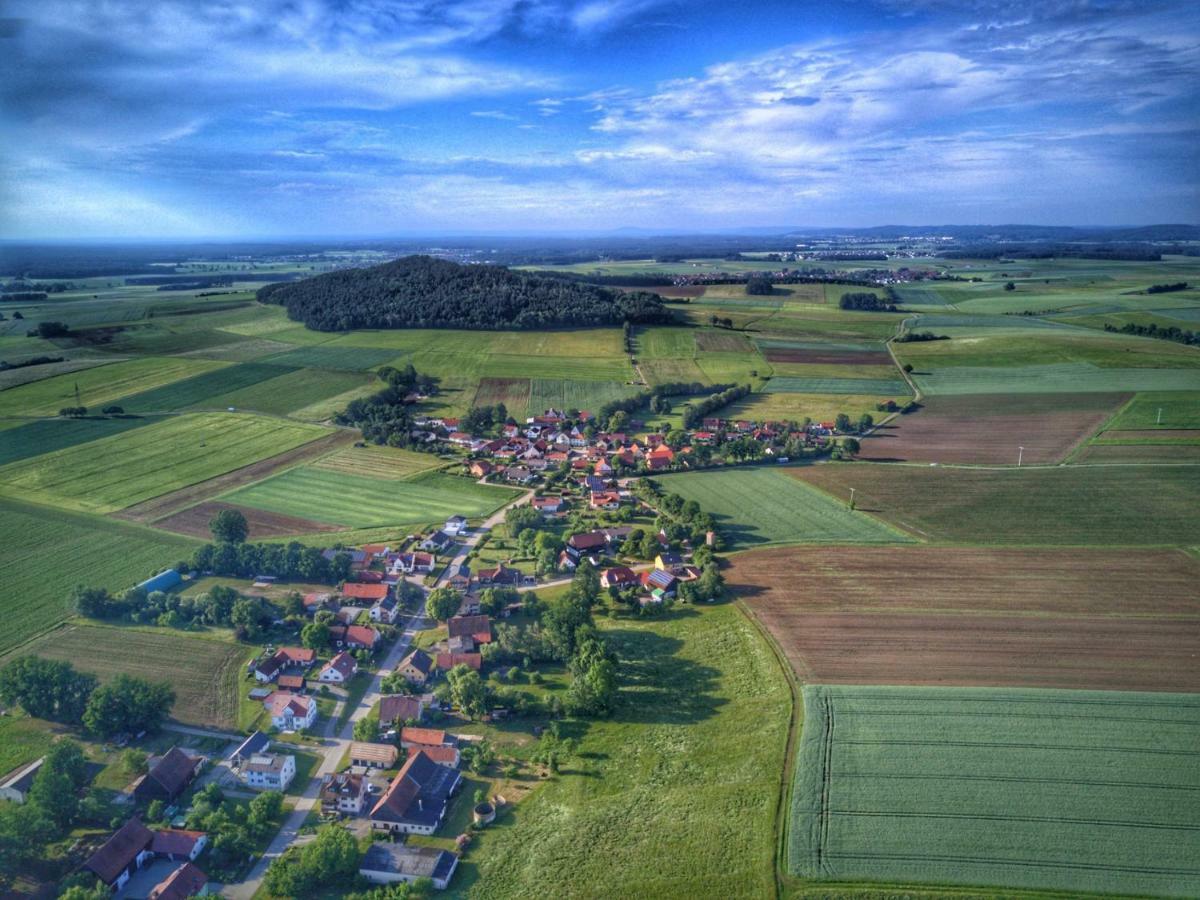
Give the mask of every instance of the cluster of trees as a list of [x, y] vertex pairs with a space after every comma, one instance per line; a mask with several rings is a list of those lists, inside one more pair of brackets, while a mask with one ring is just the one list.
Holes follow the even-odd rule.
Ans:
[[0, 670], [0, 701], [21, 706], [30, 716], [82, 727], [90, 733], [105, 738], [124, 732], [133, 733], [157, 730], [168, 715], [175, 699], [174, 691], [165, 683], [148, 681], [124, 674], [99, 687], [95, 675], [76, 671], [70, 663], [27, 656], [13, 661]]
[[734, 325], [732, 318], [726, 317], [719, 317], [715, 314], [710, 314], [709, 321], [710, 326], [716, 328], [716, 327], [728, 329], [732, 329]]
[[291, 318], [319, 331], [342, 331], [361, 328], [438, 328], [532, 330], [552, 327], [614, 325], [624, 321], [666, 323], [674, 319], [658, 295], [644, 292], [621, 292], [586, 283], [537, 276], [492, 265], [464, 265], [427, 256], [408, 256], [379, 266], [331, 272], [293, 283], [268, 285], [258, 291], [259, 301], [284, 305]]
[[1178, 282], [1174, 283], [1158, 284], [1149, 286], [1146, 291], [1147, 294], [1153, 294], [1182, 291], [1187, 290], [1189, 286], [1189, 282]]
[[930, 331], [916, 332], [906, 331], [894, 338], [897, 343], [924, 342], [946, 340], [950, 339], [949, 335], [940, 335]]
[[622, 432], [626, 426], [629, 415], [646, 405], [650, 405], [652, 411], [656, 402], [660, 403], [660, 412], [663, 403], [669, 412], [670, 404], [664, 399], [670, 396], [690, 396], [726, 390], [734, 385], [728, 384], [711, 385], [700, 382], [671, 382], [657, 385], [650, 389], [639, 392], [629, 397], [610, 401], [599, 408], [596, 415], [596, 420], [604, 424], [608, 432]]
[[502, 402], [492, 406], [483, 406], [473, 407], [460, 418], [460, 430], [469, 434], [485, 434], [500, 426], [508, 423], [510, 418], [506, 407]]
[[1106, 323], [1104, 327], [1104, 331], [1135, 335], [1173, 341], [1187, 345], [1200, 345], [1200, 333], [1174, 326], [1160, 327], [1156, 324], [1142, 325], [1131, 323], [1127, 323], [1119, 328]]
[[331, 824], [319, 829], [314, 840], [302, 847], [293, 847], [271, 863], [265, 876], [265, 885], [270, 894], [277, 897], [301, 897], [320, 892], [322, 888], [353, 882], [357, 877], [361, 854], [356, 839], [341, 825]]
[[847, 434], [856, 433], [861, 434], [870, 430], [874, 425], [874, 417], [867, 413], [862, 414], [857, 421], [852, 421], [848, 415], [844, 413], [839, 413], [835, 419], [835, 427], [837, 431], [843, 434]]
[[887, 298], [882, 299], [874, 293], [868, 292], [852, 292], [843, 294], [839, 302], [839, 307], [844, 310], [873, 311], [895, 312], [897, 308], [894, 302]]
[[632, 354], [634, 350], [632, 324], [627, 320], [622, 323], [622, 337], [624, 352]]
[[747, 295], [773, 295], [774, 289], [772, 282], [769, 278], [759, 276], [749, 278], [746, 283], [745, 291]]
[[736, 385], [712, 394], [706, 398], [694, 404], [689, 405], [683, 412], [682, 421], [684, 428], [695, 429], [710, 413], [739, 400], [750, 394], [751, 390], [750, 385]]
[[70, 332], [67, 324], [59, 321], [44, 321], [38, 323], [36, 327], [27, 332], [27, 337], [36, 337], [45, 339], [63, 337], [67, 336]]
[[4, 302], [40, 302], [48, 299], [47, 293], [41, 292], [28, 291], [26, 292], [6, 292], [4, 298]]
[[246, 639], [259, 636], [272, 616], [260, 599], [242, 597], [234, 588], [216, 585], [208, 593], [190, 596], [158, 591], [148, 592], [141, 588], [131, 588], [116, 597], [105, 589], [78, 586], [71, 595], [71, 606], [78, 613], [89, 618], [126, 621], [139, 624], [150, 624], [181, 629], [200, 626], [231, 627]]
[[64, 361], [65, 357], [39, 356], [11, 363], [0, 359], [0, 371], [6, 371], [12, 369], [55, 363]]
[[[247, 804], [241, 804], [226, 798], [216, 783], [210, 783], [195, 795], [186, 823], [187, 828], [206, 832], [209, 836], [211, 849], [206, 859], [205, 870], [214, 880], [227, 881], [237, 879], [257, 843], [275, 831], [283, 812], [283, 795], [276, 791], [268, 791], [258, 794]], [[146, 820], [153, 822], [162, 820], [163, 813], [161, 801], [153, 801], [147, 811]]]
[[418, 449], [424, 446], [413, 443], [410, 411], [410, 396], [414, 393], [429, 395], [437, 389], [432, 377], [419, 374], [410, 363], [403, 370], [385, 366], [376, 373], [387, 384], [384, 389], [365, 398], [354, 399], [336, 419], [339, 424], [360, 427], [364, 439], [378, 444]]
[[257, 574], [271, 575], [282, 579], [332, 584], [345, 580], [350, 572], [351, 559], [349, 553], [339, 552], [329, 561], [318, 548], [306, 546], [294, 541], [286, 544], [224, 542], [210, 543], [197, 548], [184, 570], [191, 569], [198, 572], [211, 572], [217, 575], [247, 577]]
[[58, 415], [65, 418], [81, 418], [87, 416], [89, 409], [85, 406], [75, 406], [73, 407], [64, 407], [59, 410]]

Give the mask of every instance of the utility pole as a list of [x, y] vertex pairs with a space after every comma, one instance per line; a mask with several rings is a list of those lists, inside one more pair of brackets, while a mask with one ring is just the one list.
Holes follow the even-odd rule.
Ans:
[[1156, 425], [1161, 425], [1162, 413], [1162, 407], [1158, 408]]
[[1023, 453], [1024, 447], [1019, 445], [1018, 467], [1021, 467], [1023, 458]]
[[75, 400], [77, 407], [82, 405], [81, 403], [79, 387], [77, 381], [74, 386]]
[[855, 507], [855, 490], [852, 486], [850, 489], [850, 494], [849, 509], [854, 511]]

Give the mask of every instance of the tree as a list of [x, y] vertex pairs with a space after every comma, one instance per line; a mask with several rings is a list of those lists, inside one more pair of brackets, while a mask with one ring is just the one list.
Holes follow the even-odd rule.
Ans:
[[354, 723], [353, 729], [353, 737], [355, 741], [370, 742], [377, 740], [379, 732], [379, 719], [372, 717], [365, 717]]
[[539, 512], [529, 504], [522, 504], [517, 506], [510, 507], [505, 514], [505, 521], [509, 534], [515, 538], [523, 531], [530, 528], [537, 529], [543, 524], [543, 520]]
[[302, 628], [300, 637], [303, 646], [312, 650], [321, 651], [329, 648], [331, 640], [331, 633], [328, 625], [323, 622], [311, 622]]
[[143, 751], [136, 748], [128, 748], [121, 754], [121, 763], [123, 771], [132, 778], [145, 772], [147, 767], [147, 754]]
[[915, 370], [911, 363], [907, 363], [903, 365], [903, 370], [906, 374], [911, 373]]
[[277, 791], [266, 791], [254, 797], [249, 804], [247, 815], [247, 825], [254, 831], [260, 834], [264, 833], [281, 814], [283, 807], [283, 794]]
[[772, 283], [767, 277], [752, 277], [746, 282], [745, 293], [748, 295], [770, 295], [774, 291]]
[[107, 590], [103, 588], [89, 588], [81, 585], [76, 587], [72, 593], [70, 602], [73, 609], [81, 615], [91, 618], [105, 618], [110, 611], [109, 606], [111, 598]]
[[854, 455], [860, 451], [861, 445], [857, 438], [850, 437], [843, 440], [841, 444], [843, 450], [849, 454]]
[[175, 699], [174, 691], [167, 682], [153, 682], [121, 673], [110, 682], [93, 690], [83, 715], [83, 725], [88, 731], [105, 738], [124, 732], [136, 733], [157, 730], [169, 713]]
[[230, 612], [230, 623], [234, 626], [237, 637], [242, 640], [252, 641], [261, 636], [264, 616], [261, 605], [258, 601], [247, 598], [243, 598], [234, 603]]
[[567, 700], [568, 709], [575, 715], [605, 715], [612, 711], [617, 692], [616, 658], [607, 648], [602, 638], [594, 635], [581, 640], [569, 665], [572, 677]]
[[118, 405], [109, 405], [102, 408], [102, 412], [104, 415], [117, 416], [124, 414], [124, 408]]
[[433, 590], [428, 597], [426, 603], [426, 612], [428, 616], [440, 622], [445, 622], [456, 614], [461, 604], [462, 599], [460, 593], [450, 588], [443, 587]]
[[163, 801], [159, 799], [154, 799], [148, 805], [145, 814], [146, 821], [152, 823], [161, 822], [164, 817], [165, 807]]
[[487, 690], [479, 673], [464, 664], [458, 664], [447, 673], [447, 682], [449, 686], [452, 703], [465, 715], [472, 720], [480, 718], [487, 712]]
[[20, 705], [30, 716], [73, 724], [80, 722], [97, 682], [94, 675], [76, 672], [69, 662], [45, 660], [38, 657], [30, 656], [17, 659], [0, 670], [0, 699], [7, 703]]
[[1014, 282], [1010, 280], [1005, 283], [1004, 288], [1005, 291], [1014, 291], [1016, 287]]
[[301, 848], [294, 848], [272, 862], [266, 874], [265, 881], [268, 891], [275, 896], [299, 897], [313, 893], [325, 886], [354, 879], [357, 874], [360, 857], [357, 842], [349, 832], [339, 825], [331, 824], [321, 828], [313, 841]]
[[243, 513], [235, 509], [221, 509], [210, 521], [209, 526], [215, 540], [219, 542], [239, 544], [245, 542], [249, 533], [249, 526]]
[[88, 781], [87, 762], [80, 745], [76, 742], [67, 740], [56, 743], [47, 751], [45, 758], [31, 785], [27, 802], [34, 806], [54, 824], [60, 833], [64, 833], [77, 816], [79, 808], [78, 792]]
[[861, 433], [868, 431], [873, 427], [874, 423], [873, 416], [865, 412], [860, 418], [857, 425], [857, 430]]

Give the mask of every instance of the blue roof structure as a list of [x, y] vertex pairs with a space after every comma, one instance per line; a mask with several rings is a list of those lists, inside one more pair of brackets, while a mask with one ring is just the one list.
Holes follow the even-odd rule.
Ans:
[[155, 576], [140, 583], [136, 587], [144, 590], [148, 593], [159, 591], [169, 591], [182, 583], [183, 579], [179, 572], [174, 569], [168, 569]]

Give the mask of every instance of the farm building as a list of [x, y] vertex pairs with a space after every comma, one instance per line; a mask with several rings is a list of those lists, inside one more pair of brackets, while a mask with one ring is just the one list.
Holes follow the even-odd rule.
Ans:
[[33, 782], [44, 761], [44, 756], [15, 770], [0, 782], [0, 799], [7, 800], [19, 804], [24, 803]]
[[140, 583], [136, 587], [148, 593], [159, 591], [169, 591], [183, 583], [183, 578], [176, 569], [168, 569], [155, 576]]
[[429, 879], [437, 890], [443, 890], [448, 886], [458, 863], [458, 857], [446, 851], [433, 848], [386, 842], [376, 842], [371, 845], [363, 856], [359, 869], [360, 876], [373, 883], [384, 884], [403, 882], [410, 883], [419, 879]]
[[384, 695], [380, 701], [379, 714], [381, 726], [389, 726], [398, 722], [419, 721], [423, 718], [424, 704], [419, 698], [403, 695]]
[[461, 783], [461, 775], [453, 768], [437, 763], [420, 751], [412, 753], [370, 814], [372, 828], [396, 833], [433, 834], [443, 821], [450, 797], [457, 791]]
[[387, 769], [394, 765], [398, 758], [398, 749], [392, 744], [368, 742], [352, 742], [350, 746], [350, 766], [361, 766], [367, 768]]
[[490, 643], [492, 639], [490, 618], [484, 614], [474, 616], [455, 616], [447, 621], [448, 636], [452, 638], [462, 636], [469, 636], [478, 644]]
[[138, 801], [147, 803], [156, 799], [168, 803], [180, 795], [197, 775], [205, 760], [203, 756], [192, 756], [177, 747], [172, 747], [168, 752], [160, 757], [152, 757], [148, 763], [148, 771], [135, 782], [132, 793]]

